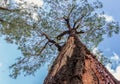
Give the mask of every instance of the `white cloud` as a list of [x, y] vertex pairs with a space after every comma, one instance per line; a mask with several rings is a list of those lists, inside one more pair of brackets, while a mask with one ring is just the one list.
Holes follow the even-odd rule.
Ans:
[[111, 16], [104, 14], [102, 15], [98, 15], [101, 17], [105, 17], [107, 23], [108, 22], [114, 21], [114, 18]]
[[[113, 56], [110, 58], [113, 63], [113, 64], [107, 64], [106, 67], [110, 72], [112, 74], [113, 74], [116, 79], [120, 80], [120, 66], [119, 61], [120, 63], [120, 58], [118, 54], [114, 53], [113, 52]], [[115, 66], [113, 65], [117, 66], [116, 65], [118, 66], [114, 69], [116, 70], [112, 69], [112, 65]]]
[[116, 79], [120, 80], [120, 65], [118, 66], [117, 67], [115, 70], [111, 68], [111, 64], [107, 64], [106, 67], [109, 71], [112, 75], [113, 73], [113, 75]]
[[96, 46], [94, 49], [93, 47], [92, 53], [95, 54], [97, 53], [98, 49]]
[[110, 59], [112, 63], [112, 65], [116, 67], [118, 65], [120, 65], [120, 57], [117, 53], [113, 52], [113, 55]]
[[120, 60], [120, 58], [118, 54], [114, 53], [113, 52], [113, 57], [112, 55], [111, 60], [118, 61]]
[[118, 66], [115, 71], [117, 71], [113, 74], [119, 81], [120, 79], [120, 66]]
[[[113, 63], [114, 64], [110, 63], [109, 63], [105, 66], [108, 70], [116, 79], [120, 80], [120, 66], [119, 61], [120, 63], [120, 58], [118, 54], [114, 52], [112, 57], [110, 59]], [[98, 48], [96, 47], [97, 48], [93, 48], [92, 53], [95, 54], [98, 52]], [[117, 66], [115, 70], [113, 69], [112, 68], [113, 65]]]
[[112, 74], [115, 73], [115, 69], [114, 71], [111, 67], [112, 66], [109, 62], [106, 66], [106, 67]]
[[92, 53], [98, 57], [98, 59], [102, 59], [101, 58], [103, 54], [98, 48], [99, 47], [95, 47], [94, 49], [93, 47]]

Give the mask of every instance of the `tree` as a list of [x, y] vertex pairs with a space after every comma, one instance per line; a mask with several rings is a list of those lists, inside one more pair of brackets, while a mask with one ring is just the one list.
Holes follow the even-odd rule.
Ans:
[[[117, 84], [118, 82], [105, 68], [102, 64], [99, 63], [93, 54], [92, 55], [88, 49], [91, 49], [94, 45], [94, 47], [98, 45], [103, 39], [103, 35], [107, 34], [108, 36], [112, 36], [113, 33], [118, 34], [120, 28], [118, 23], [113, 21], [109, 22], [107, 22], [104, 16], [104, 12], [99, 10], [103, 7], [101, 2], [97, 0], [93, 2], [85, 0], [50, 0], [43, 0], [44, 4], [43, 3], [42, 7], [38, 7], [34, 4], [30, 4], [30, 8], [25, 5], [28, 3], [21, 3], [14, 7], [10, 4], [5, 7], [1, 6], [0, 9], [0, 33], [5, 36], [4, 37], [7, 42], [14, 43], [18, 45], [18, 49], [20, 49], [24, 56], [25, 57], [18, 58], [18, 62], [9, 67], [13, 69], [12, 72], [11, 77], [15, 78], [23, 71], [25, 75], [35, 74], [34, 73], [35, 71], [40, 68], [41, 65], [53, 58], [54, 58], [57, 53], [59, 53], [59, 54], [52, 66], [46, 79], [44, 83], [47, 84], [56, 84], [56, 82], [62, 84], [81, 84], [83, 83], [88, 84], [98, 83], [109, 84], [109, 82], [113, 84]], [[87, 74], [89, 79], [88, 82], [86, 80]], [[95, 66], [99, 68], [97, 70]], [[102, 73], [104, 75], [99, 75]], [[33, 17], [36, 16], [37, 18]]]

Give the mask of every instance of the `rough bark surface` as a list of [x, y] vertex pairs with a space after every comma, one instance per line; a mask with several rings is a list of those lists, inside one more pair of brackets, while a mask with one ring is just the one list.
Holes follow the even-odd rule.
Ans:
[[99, 62], [98, 61], [95, 57], [86, 47], [77, 37], [78, 36], [70, 36], [68, 39], [68, 40], [64, 46], [63, 47], [61, 51], [52, 66], [50, 71], [49, 71], [48, 75], [45, 80], [44, 83], [45, 84], [120, 84], [120, 82], [115, 79], [103, 65]]

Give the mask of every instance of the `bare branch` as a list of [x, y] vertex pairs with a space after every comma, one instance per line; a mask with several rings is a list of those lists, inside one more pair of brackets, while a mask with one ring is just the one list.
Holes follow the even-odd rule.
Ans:
[[65, 21], [69, 30], [71, 30], [72, 29], [70, 25], [70, 21], [69, 23], [70, 19], [70, 16], [72, 12], [75, 7], [76, 6], [73, 6], [70, 11], [67, 17], [64, 16], [63, 18]]
[[78, 29], [81, 25], [82, 20], [75, 28], [76, 29]]
[[70, 16], [75, 7], [76, 6], [73, 6], [70, 11], [68, 15], [68, 18], [70, 18]]
[[49, 42], [46, 42], [45, 44], [40, 51], [40, 55], [42, 52], [46, 47]]
[[69, 23], [69, 18], [63, 17], [63, 18], [65, 21], [68, 29], [71, 30], [70, 21]]
[[0, 7], [0, 10], [4, 10], [11, 11], [10, 9], [2, 7]]
[[[81, 16], [81, 17], [77, 19], [74, 23], [73, 28], [78, 29], [80, 27], [82, 20], [84, 16]], [[78, 24], [78, 25], [77, 26], [77, 24]]]
[[31, 56], [40, 56], [43, 51], [46, 47], [49, 42], [46, 42], [44, 46], [43, 46], [39, 52], [40, 53], [31, 54]]
[[60, 34], [56, 37], [59, 41], [60, 40], [62, 36], [66, 35], [64, 34], [68, 34], [71, 33], [67, 30], [68, 31], [65, 31]]
[[19, 11], [24, 9], [25, 8], [20, 9], [20, 8], [15, 9], [11, 9], [3, 7], [0, 6], [0, 10], [6, 11], [13, 12]]
[[76, 32], [76, 34], [82, 34], [86, 32], [83, 31], [78, 31], [80, 32]]
[[61, 50], [61, 46], [55, 41], [51, 39], [50, 38], [47, 34], [41, 31], [41, 34], [45, 36], [48, 41], [48, 42], [52, 43], [57, 47], [59, 51]]

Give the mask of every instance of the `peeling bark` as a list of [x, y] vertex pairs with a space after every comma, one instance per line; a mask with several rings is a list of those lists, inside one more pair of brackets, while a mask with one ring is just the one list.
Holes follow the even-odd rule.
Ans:
[[103, 65], [99, 62], [98, 61], [95, 57], [86, 47], [78, 38], [77, 36], [70, 36], [68, 39], [68, 40], [64, 46], [63, 47], [61, 51], [53, 64], [53, 65], [50, 70], [48, 74], [48, 75], [44, 81], [44, 84], [120, 84], [120, 82], [115, 79]]

